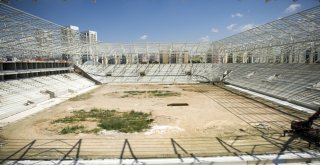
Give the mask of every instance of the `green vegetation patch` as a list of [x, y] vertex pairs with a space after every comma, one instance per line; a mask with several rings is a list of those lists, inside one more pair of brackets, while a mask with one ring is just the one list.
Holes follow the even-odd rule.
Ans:
[[76, 133], [81, 133], [84, 129], [85, 127], [81, 125], [82, 126], [75, 125], [77, 126], [68, 126], [63, 128], [59, 133], [61, 134]]
[[186, 87], [187, 88], [182, 88], [183, 91], [192, 92], [202, 93], [206, 93], [209, 91], [207, 90], [193, 87], [190, 88]]
[[125, 95], [122, 96], [122, 98], [126, 97], [133, 96], [145, 95], [149, 97], [167, 97], [174, 96], [178, 96], [182, 95], [178, 92], [169, 91], [165, 90], [153, 90], [149, 91], [124, 91]]
[[[127, 133], [140, 132], [151, 127], [153, 120], [151, 117], [151, 113], [135, 112], [136, 111], [124, 112], [120, 112], [113, 110], [107, 110], [94, 108], [89, 111], [81, 110], [73, 111], [71, 116], [69, 116], [52, 121], [51, 124], [60, 124], [64, 125], [71, 124], [81, 124], [81, 126], [76, 125], [63, 127], [59, 132], [60, 134], [77, 133], [97, 133], [103, 129], [108, 130], [118, 130], [116, 131]], [[86, 128], [84, 122], [93, 122], [97, 123], [98, 127], [90, 130]]]
[[115, 115], [113, 117], [105, 118], [101, 119], [100, 122], [99, 126], [104, 129], [107, 130], [118, 130], [118, 131], [127, 133], [140, 132], [151, 127], [151, 123], [153, 122], [153, 119], [151, 119], [151, 114], [141, 112], [129, 111], [131, 112], [126, 112]]

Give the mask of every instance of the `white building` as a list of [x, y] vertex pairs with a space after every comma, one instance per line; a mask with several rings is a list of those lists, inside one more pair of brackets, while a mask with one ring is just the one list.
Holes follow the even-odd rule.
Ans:
[[65, 28], [70, 29], [75, 31], [79, 31], [79, 27], [71, 25], [67, 25], [69, 26], [65, 26]]
[[[79, 53], [79, 47], [81, 40], [80, 36], [79, 27], [71, 25], [67, 25], [69, 26], [61, 27], [61, 46], [63, 51], [62, 54], [63, 58], [69, 59], [70, 58], [70, 55], [77, 54]], [[81, 60], [76, 57], [78, 56], [71, 56], [73, 58], [72, 60], [77, 63]]]
[[85, 36], [82, 37], [85, 37], [84, 40], [90, 43], [97, 43], [97, 33], [98, 32], [89, 30], [87, 31], [80, 32]]
[[75, 44], [73, 43], [79, 41], [80, 37], [79, 32], [79, 27], [71, 25], [63, 27], [62, 26], [61, 31], [63, 44], [67, 44], [68, 47], [71, 44]]
[[95, 31], [87, 30], [89, 31], [85, 31], [81, 32], [82, 36], [81, 37], [84, 42], [88, 43], [85, 51], [85, 55], [84, 53], [82, 57], [82, 62], [88, 61], [91, 60], [95, 62], [98, 62], [98, 58], [94, 58], [96, 57], [94, 53], [96, 49], [97, 44], [96, 46], [98, 40], [97, 39], [97, 32]]

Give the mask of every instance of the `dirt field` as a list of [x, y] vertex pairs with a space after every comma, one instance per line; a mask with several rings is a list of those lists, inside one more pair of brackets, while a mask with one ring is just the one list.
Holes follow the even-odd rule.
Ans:
[[[200, 86], [194, 86], [184, 85], [180, 86], [166, 85], [107, 85], [99, 88], [84, 97], [80, 97], [77, 101], [67, 101], [50, 109], [35, 115], [17, 123], [11, 125], [4, 129], [4, 134], [6, 138], [53, 138], [72, 137], [79, 138], [103, 136], [111, 136], [115, 137], [120, 136], [129, 138], [133, 136], [152, 137], [176, 137], [183, 136], [183, 137], [206, 136], [243, 135], [240, 130], [252, 130], [251, 126], [234, 115], [206, 95], [214, 92], [210, 91], [211, 86], [202, 85], [200, 90], [209, 91], [205, 93], [199, 91]], [[92, 108], [114, 109], [120, 111], [133, 111], [151, 112], [154, 120], [154, 129], [145, 132], [130, 134], [117, 133], [113, 131], [98, 135], [92, 134], [81, 134], [59, 135], [51, 122], [56, 119], [70, 115], [73, 110], [89, 110]], [[155, 97], [144, 95], [133, 95], [127, 96], [126, 91], [150, 91], [152, 90], [163, 90], [181, 93], [181, 96]], [[188, 103], [190, 106], [166, 106], [170, 103]]]
[[[38, 145], [42, 147], [55, 141], [50, 147], [68, 144], [69, 147], [79, 145], [79, 139], [83, 139], [81, 154], [88, 158], [100, 158], [99, 154], [103, 157], [119, 157], [127, 145], [134, 148], [136, 156], [145, 157], [171, 157], [178, 154], [177, 147], [182, 154], [196, 153], [201, 156], [224, 155], [229, 155], [233, 153], [276, 153], [283, 152], [281, 146], [288, 141], [288, 137], [280, 137], [281, 132], [290, 126], [290, 121], [299, 117], [305, 116], [305, 114], [286, 110], [277, 110], [266, 105], [231, 92], [216, 86], [208, 85], [104, 85], [84, 95], [83, 95], [31, 116], [18, 122], [9, 125], [3, 128], [2, 135], [8, 144], [12, 145], [18, 148], [30, 143], [33, 139], [37, 139]], [[58, 133], [59, 127], [51, 123], [53, 120], [70, 115], [72, 111], [83, 109], [88, 111], [92, 108], [114, 109], [118, 111], [132, 111], [151, 112], [154, 120], [152, 128], [139, 133], [121, 133], [113, 131], [102, 131], [97, 134], [92, 133], [88, 134], [83, 133], [62, 135]], [[150, 91], [153, 90], [162, 90], [175, 92], [181, 94], [177, 96], [159, 97], [146, 94], [136, 95], [129, 95], [124, 91]], [[291, 144], [298, 146], [297, 150], [306, 147], [306, 143], [299, 140]], [[188, 103], [190, 106], [166, 106], [171, 103]], [[83, 123], [94, 128], [91, 123]], [[127, 153], [128, 157], [132, 157], [132, 153]], [[58, 143], [53, 139], [60, 139]], [[3, 147], [0, 152], [6, 150]], [[128, 138], [128, 143], [124, 140]]]

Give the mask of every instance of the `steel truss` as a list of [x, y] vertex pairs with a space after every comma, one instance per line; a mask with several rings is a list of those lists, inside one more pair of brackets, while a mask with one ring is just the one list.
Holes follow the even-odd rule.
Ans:
[[80, 55], [92, 45], [86, 42], [86, 36], [81, 34], [79, 31], [75, 31], [61, 26], [54, 23], [35, 16], [1, 3], [0, 4], [0, 59], [5, 60], [9, 57], [17, 58], [19, 60], [29, 60], [37, 58], [38, 60], [61, 59], [62, 56], [69, 57], [76, 55]]
[[217, 41], [210, 42], [188, 43], [103, 43], [99, 42], [95, 43], [88, 43], [86, 37], [78, 31], [74, 31], [1, 3], [0, 4], [0, 59], [4, 60], [9, 56], [15, 57], [19, 60], [29, 60], [34, 58], [51, 59], [61, 59], [65, 56], [77, 63], [81, 63], [87, 61], [93, 61], [94, 63], [111, 64], [167, 63], [242, 63], [315, 63], [320, 62], [320, 40], [320, 6], [315, 7], [280, 19], [265, 24]]
[[312, 8], [283, 18], [282, 18], [234, 35], [212, 43], [215, 53], [214, 55], [219, 57], [224, 63], [313, 63], [320, 62], [320, 58], [319, 54], [320, 48], [320, 6]]
[[147, 63], [145, 64], [154, 63], [162, 63], [166, 64], [177, 63], [183, 64], [181, 63], [203, 62], [207, 62], [205, 57], [208, 55], [208, 51], [210, 47], [210, 43], [209, 42], [205, 43], [118, 43], [107, 43], [99, 44], [99, 48], [100, 52], [98, 53], [100, 58], [100, 62], [104, 64], [106, 63], [119, 64], [130, 64]]

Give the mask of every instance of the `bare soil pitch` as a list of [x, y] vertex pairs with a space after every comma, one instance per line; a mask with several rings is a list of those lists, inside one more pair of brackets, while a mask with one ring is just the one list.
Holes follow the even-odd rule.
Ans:
[[[228, 135], [241, 135], [244, 133], [238, 130], [245, 130], [252, 129], [252, 127], [229, 112], [202, 92], [207, 90], [207, 94], [215, 92], [208, 90], [213, 86], [205, 85], [116, 85], [104, 85], [85, 95], [85, 97], [79, 97], [79, 99], [72, 99], [44, 111], [31, 116], [23, 120], [5, 127], [2, 134], [8, 139], [15, 138], [27, 138], [31, 139], [36, 138], [62, 138], [66, 137], [83, 138], [104, 137], [102, 136], [123, 137], [177, 137], [221, 136]], [[60, 130], [59, 125], [50, 123], [54, 120], [66, 116], [70, 116], [72, 111], [84, 109], [89, 110], [92, 108], [114, 109], [118, 111], [132, 111], [151, 112], [154, 120], [154, 129], [138, 133], [118, 133], [114, 131], [103, 132], [99, 134], [86, 134], [82, 133], [78, 134], [74, 134], [60, 135], [57, 130]], [[180, 93], [180, 96], [171, 96], [159, 97], [146, 94], [138, 95], [127, 95], [126, 91], [150, 91], [157, 90], [170, 91]], [[171, 103], [188, 103], [190, 106], [166, 106]], [[94, 123], [86, 122], [80, 123], [86, 125], [91, 128], [95, 127]]]
[[[253, 154], [280, 153], [285, 150], [282, 146], [288, 146], [294, 150], [300, 151], [308, 147], [306, 142], [297, 138], [281, 137], [282, 130], [289, 128], [292, 120], [309, 116], [304, 113], [287, 109], [283, 107], [267, 105], [226, 90], [217, 86], [200, 84], [196, 85], [150, 85], [127, 84], [125, 85], [103, 85], [81, 96], [74, 98], [17, 122], [5, 126], [2, 131], [5, 142], [4, 148], [0, 148], [0, 154], [5, 159], [35, 139], [37, 141], [24, 157], [35, 159], [34, 154], [41, 159], [45, 158], [56, 159], [62, 156], [60, 152], [52, 151], [62, 151], [67, 154], [71, 147], [78, 143], [82, 138], [82, 144], [78, 151], [83, 159], [119, 158], [124, 157], [132, 158], [132, 154], [127, 150], [130, 144], [136, 157], [142, 158], [188, 156], [192, 153], [199, 156], [236, 155], [249, 153]], [[98, 133], [60, 134], [61, 125], [51, 124], [54, 120], [68, 116], [75, 110], [89, 110], [93, 108], [112, 109], [123, 112], [132, 110], [151, 113], [154, 120], [153, 128], [137, 133], [121, 133], [114, 131], [102, 131]], [[164, 97], [158, 97], [146, 92], [130, 95], [125, 91], [154, 91], [156, 90], [171, 91], [180, 95]], [[90, 129], [97, 127], [97, 123], [87, 121], [80, 123]], [[166, 106], [171, 103], [188, 103], [190, 106]], [[78, 148], [74, 148], [71, 156], [76, 155]], [[20, 154], [14, 156], [18, 158]]]

